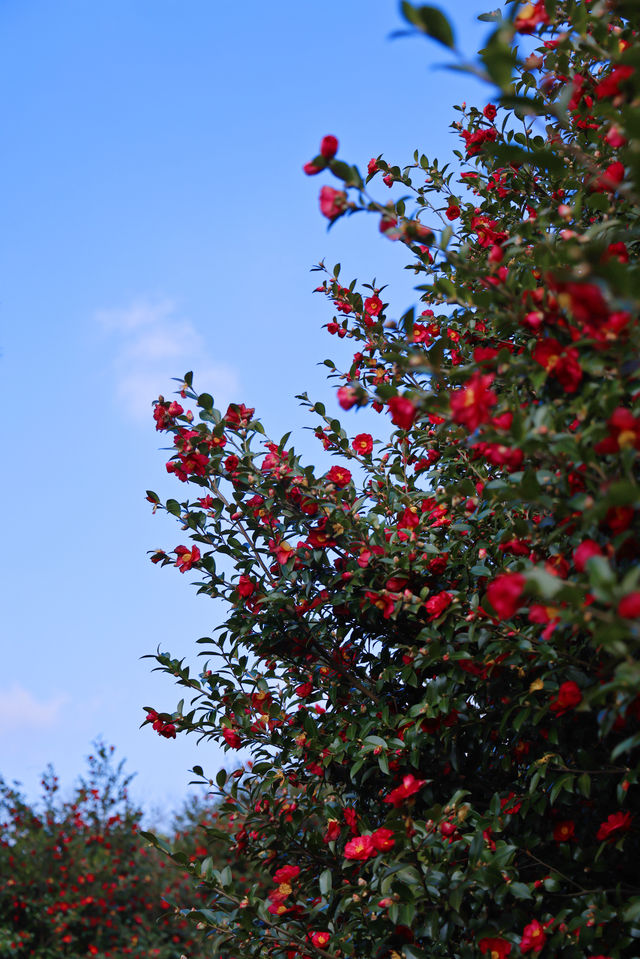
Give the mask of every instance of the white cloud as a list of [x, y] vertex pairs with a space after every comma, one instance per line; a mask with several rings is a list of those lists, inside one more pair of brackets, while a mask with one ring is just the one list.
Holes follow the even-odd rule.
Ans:
[[116, 350], [113, 364], [116, 383], [116, 394], [127, 415], [137, 420], [145, 421], [149, 418], [152, 402], [160, 393], [170, 396], [177, 386], [172, 380], [190, 369], [194, 371], [194, 384], [197, 389], [213, 393], [217, 406], [224, 409], [228, 403], [237, 399], [239, 384], [236, 370], [228, 365], [215, 363], [208, 352], [206, 342], [191, 320], [180, 316], [175, 303], [167, 299], [155, 301], [140, 299], [121, 309], [107, 309], [96, 311], [95, 321], [116, 340]]
[[0, 725], [4, 730], [29, 728], [44, 729], [53, 725], [58, 721], [62, 707], [68, 702], [68, 696], [60, 695], [46, 699], [36, 698], [33, 694], [18, 683], [14, 683], [9, 689], [0, 690]]
[[99, 323], [109, 329], [120, 331], [127, 331], [150, 325], [156, 325], [160, 320], [171, 317], [175, 310], [175, 302], [167, 299], [153, 302], [142, 299], [133, 301], [129, 306], [123, 309], [109, 309], [97, 311], [96, 318]]

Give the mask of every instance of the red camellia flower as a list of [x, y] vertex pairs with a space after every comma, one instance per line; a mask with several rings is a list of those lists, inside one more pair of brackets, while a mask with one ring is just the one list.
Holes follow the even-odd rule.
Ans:
[[383, 617], [387, 619], [392, 615], [395, 609], [396, 602], [398, 597], [390, 593], [385, 590], [380, 593], [369, 591], [365, 591], [365, 597], [376, 607], [383, 613]]
[[568, 681], [561, 684], [556, 698], [550, 703], [550, 710], [559, 716], [579, 705], [583, 698], [579, 686], [573, 681]]
[[625, 168], [623, 163], [617, 161], [608, 165], [604, 172], [598, 176], [596, 180], [591, 183], [591, 189], [597, 192], [614, 192], [624, 179], [625, 173]]
[[268, 913], [278, 916], [283, 915], [289, 912], [290, 910], [284, 903], [283, 899], [280, 897], [269, 897], [273, 900], [268, 907]]
[[228, 407], [224, 417], [228, 427], [241, 427], [246, 425], [252, 418], [255, 412], [255, 408], [247, 408], [244, 403], [231, 403]]
[[489, 121], [493, 122], [497, 114], [497, 109], [495, 105], [490, 103], [491, 104], [487, 104], [483, 110], [483, 114]]
[[410, 797], [416, 793], [426, 784], [426, 780], [420, 780], [415, 778], [412, 774], [408, 774], [403, 779], [402, 784], [394, 789], [384, 798], [384, 802], [392, 805], [396, 808], [400, 806]]
[[237, 591], [242, 598], [247, 598], [253, 594], [256, 588], [256, 584], [247, 576], [243, 574], [240, 576], [238, 584], [236, 587]]
[[320, 154], [326, 159], [332, 159], [336, 154], [339, 146], [337, 138], [332, 135], [327, 135], [323, 137], [320, 146]]
[[452, 221], [460, 217], [460, 207], [454, 204], [449, 206], [445, 213], [446, 217], [451, 221]]
[[364, 311], [371, 316], [378, 316], [382, 310], [383, 304], [378, 296], [374, 294], [374, 296], [366, 298], [364, 302]]
[[587, 539], [578, 546], [574, 552], [573, 557], [576, 570], [582, 572], [585, 570], [586, 564], [593, 556], [602, 556], [602, 551], [598, 544], [593, 540]]
[[337, 190], [326, 185], [321, 188], [319, 200], [321, 213], [330, 220], [334, 220], [342, 214], [346, 208], [347, 202], [347, 196], [346, 192]]
[[615, 453], [627, 449], [635, 448], [640, 451], [640, 418], [634, 417], [630, 411], [623, 407], [618, 407], [608, 420], [609, 436], [597, 443], [594, 448], [597, 453], [602, 454]]
[[467, 157], [471, 157], [480, 153], [483, 145], [487, 141], [492, 142], [496, 140], [497, 134], [495, 127], [490, 127], [473, 131], [467, 130], [462, 130], [460, 134], [465, 141], [467, 152]]
[[337, 397], [340, 407], [346, 411], [350, 410], [355, 405], [358, 403], [357, 391], [352, 387], [344, 386], [337, 389]]
[[507, 959], [513, 946], [506, 940], [502, 938], [482, 938], [478, 944], [479, 948], [482, 955], [488, 955], [488, 959]]
[[582, 378], [582, 370], [578, 361], [578, 350], [572, 347], [565, 349], [557, 339], [549, 337], [538, 342], [533, 352], [533, 359], [541, 365], [548, 373], [557, 379], [567, 393], [575, 393]]
[[394, 396], [389, 399], [387, 404], [391, 414], [392, 423], [402, 429], [408, 430], [412, 426], [417, 414], [417, 409], [411, 400], [405, 396]]
[[607, 512], [605, 520], [614, 535], [618, 535], [628, 529], [632, 522], [634, 517], [634, 512], [633, 507], [621, 506], [611, 507]]
[[371, 435], [366, 433], [363, 433], [356, 435], [352, 442], [352, 447], [354, 451], [363, 455], [367, 455], [372, 452], [373, 444], [373, 439]]
[[525, 926], [520, 944], [520, 949], [522, 953], [530, 951], [536, 952], [540, 952], [546, 941], [546, 935], [542, 926], [537, 919]]
[[493, 374], [481, 374], [476, 371], [464, 387], [450, 394], [450, 403], [454, 421], [463, 425], [471, 432], [475, 431], [481, 423], [487, 422], [490, 417], [490, 411], [497, 401], [497, 395], [489, 388], [495, 378]]
[[640, 592], [635, 591], [629, 594], [620, 601], [617, 611], [619, 616], [628, 619], [640, 618]]
[[545, 5], [544, 0], [539, 0], [535, 3], [528, 3], [520, 9], [514, 23], [515, 30], [523, 34], [528, 34], [533, 33], [538, 25], [549, 24], [549, 17]]
[[522, 604], [522, 598], [526, 582], [525, 576], [518, 573], [505, 573], [500, 575], [488, 586], [487, 593], [488, 599], [498, 616], [502, 620], [511, 618]]
[[176, 739], [176, 726], [172, 723], [167, 723], [161, 719], [156, 710], [150, 710], [145, 719], [152, 724], [152, 728], [162, 737]]
[[349, 470], [340, 466], [334, 466], [327, 472], [327, 479], [337, 487], [339, 488], [343, 488], [348, 485], [351, 481], [352, 476]]
[[556, 842], [566, 842], [574, 838], [575, 830], [575, 823], [571, 820], [557, 822], [553, 831], [553, 837]]
[[477, 235], [478, 246], [485, 248], [503, 243], [508, 237], [508, 233], [496, 229], [498, 225], [496, 221], [484, 215], [478, 215], [471, 218], [471, 227]]
[[319, 173], [324, 169], [323, 165], [309, 161], [304, 164], [302, 168], [304, 173], [309, 176], [317, 175]]
[[394, 846], [395, 842], [393, 831], [387, 828], [382, 827], [372, 832], [371, 837], [372, 841], [376, 849], [381, 852], [389, 851]]
[[542, 624], [547, 624], [547, 628], [542, 632], [542, 638], [548, 640], [559, 622], [558, 613], [558, 608], [551, 606], [544, 606], [540, 604], [532, 604], [529, 609], [528, 618], [530, 622]]
[[630, 829], [633, 816], [628, 812], [619, 811], [609, 815], [606, 821], [601, 824], [596, 835], [597, 840], [604, 841], [614, 841], [621, 833], [626, 832]]
[[175, 564], [179, 569], [183, 573], [191, 569], [196, 562], [201, 558], [200, 549], [196, 546], [189, 547], [183, 546], [178, 546], [175, 551], [177, 557]]
[[163, 402], [158, 401], [155, 406], [153, 412], [153, 416], [156, 422], [156, 430], [168, 430], [173, 424], [174, 418], [184, 413], [184, 409], [181, 405], [174, 401], [168, 406]]
[[453, 595], [446, 591], [443, 591], [430, 597], [425, 603], [425, 608], [429, 614], [429, 619], [433, 620], [442, 614], [442, 612], [450, 606], [453, 600]]
[[310, 935], [311, 941], [315, 947], [322, 949], [329, 943], [330, 939], [330, 933], [325, 931], [320, 932], [316, 932]]
[[343, 815], [345, 821], [349, 827], [353, 835], [357, 835], [357, 815], [354, 809], [346, 806], [343, 810]]
[[366, 860], [376, 855], [378, 851], [375, 846], [373, 841], [371, 835], [355, 836], [353, 839], [346, 843], [344, 852], [345, 858], [355, 860]]
[[222, 730], [223, 737], [229, 746], [234, 749], [239, 749], [241, 745], [241, 739], [237, 732], [228, 727], [224, 727]]
[[322, 840], [326, 843], [334, 841], [340, 836], [341, 828], [339, 822], [334, 819], [329, 819], [325, 833]]
[[269, 540], [269, 548], [279, 564], [283, 565], [291, 559], [291, 554], [295, 551], [293, 546], [289, 542], [284, 541]]
[[278, 884], [288, 884], [300, 874], [300, 867], [289, 865], [281, 867], [274, 873], [273, 878], [274, 882]]
[[448, 563], [449, 553], [445, 552], [428, 561], [427, 565], [428, 571], [434, 574], [442, 574], [446, 568]]
[[267, 691], [258, 691], [257, 693], [253, 693], [250, 698], [252, 707], [259, 713], [262, 715], [268, 715], [270, 706], [272, 702], [272, 697]]
[[616, 66], [613, 70], [607, 77], [599, 82], [595, 88], [595, 95], [597, 99], [600, 99], [617, 96], [621, 93], [620, 84], [634, 74], [636, 68], [629, 66]]
[[190, 474], [197, 476], [204, 476], [209, 460], [207, 455], [193, 452], [185, 456], [181, 457], [176, 460], [172, 460], [166, 463], [167, 472], [171, 474], [175, 474], [181, 482], [186, 482]]

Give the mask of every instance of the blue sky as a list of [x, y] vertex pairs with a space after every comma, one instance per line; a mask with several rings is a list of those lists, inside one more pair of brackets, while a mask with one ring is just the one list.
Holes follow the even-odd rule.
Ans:
[[[449, 129], [456, 101], [487, 102], [492, 92], [466, 76], [433, 68], [452, 59], [444, 49], [422, 39], [388, 39], [403, 24], [392, 0], [220, 4], [209, 0], [5, 0], [0, 4], [4, 222], [0, 245], [0, 372], [4, 426], [2, 583], [4, 587], [0, 684], [0, 774], [34, 794], [41, 769], [51, 760], [66, 784], [75, 779], [96, 735], [115, 745], [137, 776], [133, 794], [149, 808], [175, 808], [187, 793], [188, 769], [197, 762], [212, 771], [224, 763], [223, 753], [185, 738], [167, 742], [140, 725], [143, 703], [172, 710], [179, 697], [171, 682], [139, 657], [158, 647], [195, 659], [195, 638], [209, 634], [223, 612], [189, 587], [189, 576], [150, 565], [147, 550], [179, 544], [181, 531], [164, 515], [152, 517], [144, 490], [179, 496], [185, 491], [168, 478], [151, 417], [152, 398], [172, 390], [171, 378], [193, 368], [196, 386], [213, 394], [219, 407], [232, 400], [255, 406], [268, 432], [277, 438], [293, 427], [296, 447], [316, 456], [316, 445], [301, 428], [310, 423], [293, 398], [303, 390], [337, 408], [318, 361], [347, 354], [321, 327], [331, 318], [310, 268], [321, 259], [343, 263], [342, 277], [386, 282], [398, 315], [416, 300], [401, 248], [379, 236], [373, 219], [355, 217], [328, 232], [317, 206], [318, 189], [330, 176], [307, 178], [300, 171], [327, 132], [340, 138], [340, 156], [363, 167], [381, 152], [389, 162], [409, 163], [415, 149], [444, 159], [458, 143]], [[488, 31], [475, 17], [490, 7], [486, 0], [458, 0], [444, 5], [456, 27], [460, 49], [472, 55]]]

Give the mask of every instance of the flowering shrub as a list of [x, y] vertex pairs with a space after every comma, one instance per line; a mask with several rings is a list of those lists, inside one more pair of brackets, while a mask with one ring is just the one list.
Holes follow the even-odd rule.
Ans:
[[[319, 403], [300, 397], [316, 420], [316, 434], [336, 462], [327, 472], [303, 464], [288, 440], [268, 441], [253, 409], [234, 403], [223, 413], [184, 376], [180, 402], [156, 401], [155, 424], [173, 437], [175, 451], [167, 467], [184, 484], [181, 500], [148, 499], [175, 516], [195, 545], [153, 554], [152, 561], [197, 573], [199, 592], [226, 600], [230, 612], [214, 638], [200, 639], [210, 665], [199, 675], [164, 652], [155, 658], [191, 696], [161, 722], [252, 756], [246, 766], [215, 778], [222, 805], [242, 826], [228, 841], [271, 877], [267, 890], [255, 882], [241, 899], [234, 891], [233, 871], [204, 871], [212, 908], [194, 912], [223, 956], [501, 959], [522, 954], [607, 959], [638, 955], [640, 930], [638, 779], [640, 736], [640, 563], [640, 336], [639, 332], [640, 60], [635, 3], [624, 0], [540, 0], [482, 17], [495, 25], [478, 64], [460, 65], [493, 83], [495, 104], [457, 107], [455, 168], [417, 153], [405, 168], [374, 157], [363, 174], [340, 158], [336, 137], [327, 137], [305, 173], [331, 172], [343, 185], [321, 187], [320, 210], [331, 222], [361, 210], [374, 217], [385, 239], [403, 244], [419, 284], [420, 306], [401, 315], [383, 300], [383, 287], [341, 283], [338, 269], [322, 270], [319, 291], [334, 308], [327, 330], [356, 348], [344, 371], [326, 360], [343, 411], [369, 407], [381, 414], [378, 437], [344, 426]], [[453, 48], [453, 29], [438, 9], [401, 4], [411, 28]], [[375, 198], [377, 175], [394, 193]]]
[[168, 900], [185, 901], [186, 886], [173, 867], [138, 835], [142, 812], [129, 802], [126, 789], [131, 778], [123, 775], [122, 764], [114, 768], [111, 750], [98, 743], [95, 754], [89, 758], [88, 774], [68, 801], [58, 798], [58, 781], [50, 769], [43, 779], [41, 808], [32, 807], [17, 790], [0, 781], [0, 957], [32, 957], [51, 959], [62, 957], [114, 957], [177, 959], [187, 949], [193, 957], [204, 955], [194, 938], [194, 928], [168, 907]]

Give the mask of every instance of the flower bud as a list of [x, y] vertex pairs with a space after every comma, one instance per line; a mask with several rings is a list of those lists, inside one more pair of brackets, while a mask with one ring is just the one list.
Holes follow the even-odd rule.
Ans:
[[321, 155], [326, 159], [331, 159], [336, 155], [338, 148], [338, 141], [336, 137], [331, 135], [327, 135], [321, 140], [320, 151]]

